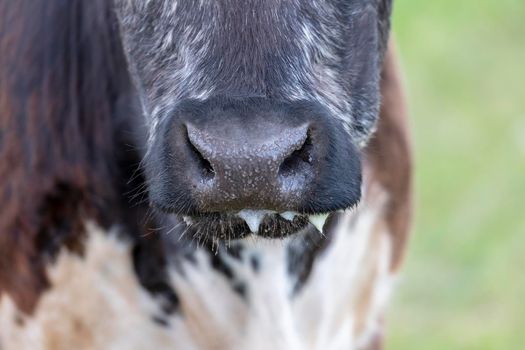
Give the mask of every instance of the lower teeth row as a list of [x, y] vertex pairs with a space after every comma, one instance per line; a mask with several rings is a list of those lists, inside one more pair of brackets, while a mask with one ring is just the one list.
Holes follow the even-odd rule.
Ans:
[[[277, 214], [273, 211], [263, 210], [255, 210], [246, 209], [239, 211], [236, 215], [245, 221], [249, 227], [252, 233], [257, 233], [259, 229], [261, 223], [266, 215], [271, 214]], [[322, 233], [324, 225], [327, 219], [329, 214], [318, 214], [314, 215], [308, 215], [308, 220], [318, 231]], [[278, 214], [287, 221], [293, 221], [295, 217], [301, 214], [292, 211], [289, 211]], [[184, 222], [188, 225], [192, 225], [193, 221], [191, 217], [187, 216], [183, 216]]]

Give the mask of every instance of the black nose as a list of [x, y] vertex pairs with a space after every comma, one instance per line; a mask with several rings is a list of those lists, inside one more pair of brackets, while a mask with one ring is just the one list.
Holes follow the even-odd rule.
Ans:
[[202, 128], [195, 126], [190, 123], [186, 124], [188, 142], [193, 154], [191, 166], [197, 170], [191, 180], [197, 195], [206, 209], [211, 211], [238, 210], [245, 208], [271, 208], [277, 210], [285, 210], [298, 202], [315, 177], [315, 167], [313, 155], [313, 145], [309, 137], [308, 124], [297, 126], [287, 126], [262, 119], [255, 123], [245, 124], [232, 121], [221, 128], [214, 124], [211, 129], [208, 124]]
[[151, 200], [160, 207], [180, 213], [209, 212], [230, 212], [245, 209], [261, 209], [310, 213], [326, 212], [351, 207], [360, 199], [361, 171], [359, 153], [339, 121], [318, 105], [303, 103], [279, 102], [259, 98], [243, 99], [226, 99], [216, 98], [205, 102], [190, 100], [181, 103], [160, 128], [162, 132], [153, 145], [148, 164]]

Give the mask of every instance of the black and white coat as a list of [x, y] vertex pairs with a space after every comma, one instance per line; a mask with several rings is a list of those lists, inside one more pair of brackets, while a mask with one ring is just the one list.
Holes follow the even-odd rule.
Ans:
[[[388, 36], [389, 1], [369, 0], [364, 5], [354, 1], [248, 1], [118, 0], [115, 7], [109, 1], [22, 0], [12, 5], [0, 0], [0, 201], [4, 209], [0, 216], [0, 349], [220, 349], [339, 349], [381, 349], [384, 310], [400, 267], [410, 223], [411, 195], [410, 154], [404, 98], [393, 45]], [[275, 239], [251, 235], [240, 240], [216, 241], [211, 247], [185, 234], [190, 222], [150, 210], [141, 198], [147, 195], [146, 181], [137, 163], [148, 163], [164, 115], [179, 98], [205, 99], [215, 94], [248, 92], [252, 96], [284, 96], [290, 100], [315, 100], [336, 115], [346, 133], [363, 155], [362, 197], [358, 206], [311, 219], [311, 223], [290, 237]], [[216, 61], [224, 25], [246, 52], [221, 52], [229, 61]], [[291, 56], [276, 56], [270, 72], [258, 70], [269, 47], [283, 47]], [[251, 46], [243, 32], [269, 30], [265, 41]], [[237, 10], [220, 17], [221, 10], [237, 6]], [[377, 45], [377, 52], [362, 46], [371, 42]], [[220, 64], [245, 68], [225, 71]], [[342, 19], [351, 19], [351, 27], [341, 24]], [[341, 60], [353, 68], [344, 71]], [[144, 135], [136, 125], [146, 125]], [[229, 15], [247, 19], [239, 22]]]

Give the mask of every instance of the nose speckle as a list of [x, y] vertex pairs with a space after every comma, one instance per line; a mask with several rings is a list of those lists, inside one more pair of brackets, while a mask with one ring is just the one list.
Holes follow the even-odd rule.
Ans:
[[200, 178], [195, 182], [207, 185], [201, 187], [201, 194], [209, 202], [220, 201], [217, 194], [227, 194], [224, 198], [234, 198], [244, 200], [243, 207], [258, 206], [257, 202], [274, 205], [279, 202], [283, 202], [278, 206], [285, 208], [285, 202], [294, 196], [299, 196], [307, 179], [312, 174], [308, 160], [312, 145], [308, 132], [308, 124], [291, 127], [268, 125], [259, 125], [243, 132], [236, 130], [243, 126], [231, 125], [229, 129], [214, 129], [198, 127], [189, 122], [184, 127], [186, 127], [189, 146], [195, 154], [194, 167], [198, 169], [197, 174]]
[[[228, 135], [223, 135], [219, 132], [208, 130], [203, 130], [187, 122], [186, 126], [188, 139], [190, 144], [206, 162], [226, 170], [230, 170], [232, 165], [238, 170], [242, 170], [246, 164], [251, 164], [253, 168], [268, 167], [278, 169], [282, 162], [293, 156], [295, 152], [300, 150], [305, 152], [306, 142], [310, 142], [308, 136], [308, 124], [297, 127], [283, 127], [273, 133], [258, 127], [259, 130], [248, 130], [240, 137], [235, 138]], [[229, 159], [232, 162], [226, 162], [225, 159]]]

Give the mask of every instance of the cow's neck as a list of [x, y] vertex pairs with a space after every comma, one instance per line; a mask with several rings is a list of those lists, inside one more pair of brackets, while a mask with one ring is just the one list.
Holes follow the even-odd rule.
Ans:
[[[61, 344], [86, 344], [83, 348], [101, 348], [114, 346], [129, 349], [154, 348], [213, 349], [267, 349], [270, 341], [273, 349], [348, 349], [357, 344], [366, 344], [375, 334], [380, 313], [391, 284], [389, 235], [381, 221], [381, 196], [374, 194], [374, 200], [366, 200], [355, 210], [342, 214], [329, 240], [316, 241], [307, 231], [285, 240], [248, 239], [232, 243], [231, 249], [220, 248], [216, 254], [203, 248], [186, 251], [166, 237], [161, 241], [143, 239], [142, 245], [118, 232], [118, 228], [109, 231], [103, 230], [94, 223], [87, 223], [87, 237], [83, 257], [64, 249], [53, 264], [47, 267], [51, 287], [41, 295], [38, 305], [30, 315], [19, 312], [11, 299], [4, 296], [0, 303], [0, 325], [12, 335], [8, 349], [22, 349], [30, 342], [48, 344], [57, 341]], [[130, 336], [130, 329], [140, 330], [140, 337]], [[169, 252], [169, 259], [161, 259], [160, 251]]]

